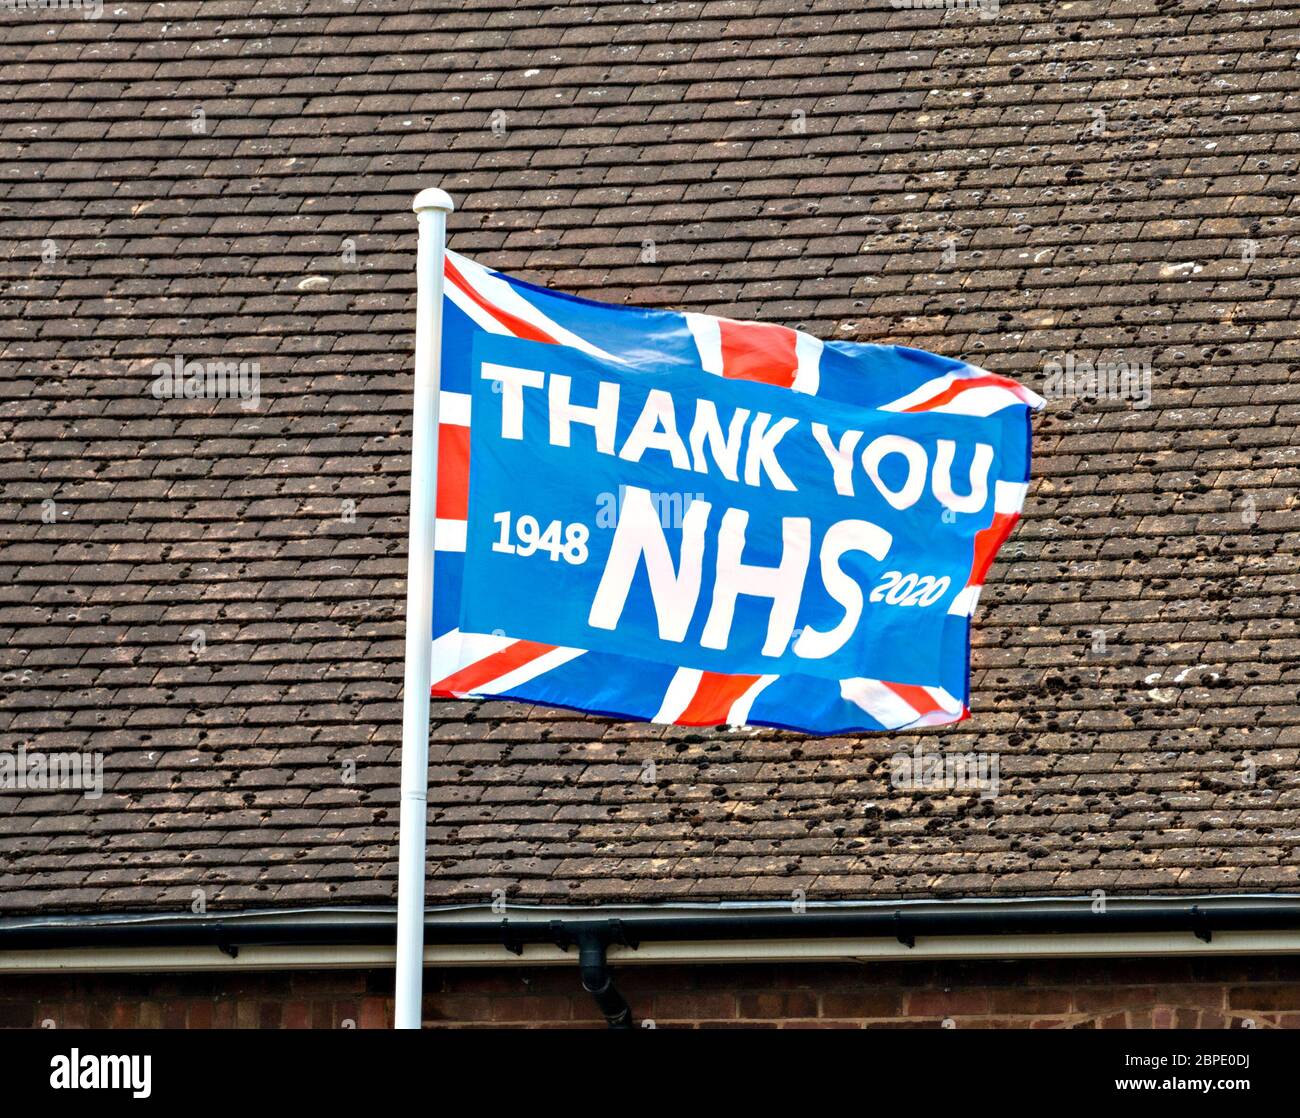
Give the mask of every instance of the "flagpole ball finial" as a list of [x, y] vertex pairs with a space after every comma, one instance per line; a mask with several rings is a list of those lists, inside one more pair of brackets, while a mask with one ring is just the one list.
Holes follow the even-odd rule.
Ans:
[[439, 210], [449, 213], [454, 212], [454, 203], [449, 194], [439, 188], [428, 188], [419, 192], [415, 197], [412, 209], [417, 213], [428, 210]]

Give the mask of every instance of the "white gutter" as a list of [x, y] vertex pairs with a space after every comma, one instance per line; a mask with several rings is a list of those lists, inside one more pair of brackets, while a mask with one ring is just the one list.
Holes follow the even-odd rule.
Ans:
[[[846, 939], [725, 940], [692, 942], [648, 942], [635, 949], [613, 945], [608, 948], [608, 962], [621, 966], [667, 964], [844, 962], [968, 960], [1009, 960], [1039, 958], [1105, 958], [1266, 955], [1300, 953], [1300, 931], [1239, 932], [1217, 930], [1209, 944], [1190, 933], [1073, 934], [966, 936], [918, 936], [912, 948], [890, 938]], [[108, 947], [0, 952], [0, 974], [255, 971], [390, 968], [397, 954], [393, 946], [245, 946], [233, 957], [214, 947]], [[576, 951], [529, 944], [518, 955], [497, 945], [425, 945], [424, 964], [437, 967], [503, 967], [577, 964]]]

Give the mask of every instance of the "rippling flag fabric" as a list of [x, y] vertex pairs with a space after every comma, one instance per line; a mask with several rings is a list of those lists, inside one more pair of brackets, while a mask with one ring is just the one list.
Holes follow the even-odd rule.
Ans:
[[435, 697], [497, 697], [676, 725], [765, 725], [826, 734], [957, 723], [969, 714], [969, 630], [984, 577], [1019, 516], [1030, 474], [1030, 413], [1044, 402], [1018, 383], [959, 361], [909, 348], [820, 340], [785, 326], [597, 303], [527, 284], [449, 252], [446, 261], [439, 431], [432, 688]]

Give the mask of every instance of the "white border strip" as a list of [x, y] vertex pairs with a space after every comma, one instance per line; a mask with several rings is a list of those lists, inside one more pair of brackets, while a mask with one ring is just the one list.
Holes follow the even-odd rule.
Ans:
[[[911, 949], [894, 938], [869, 938], [648, 942], [636, 949], [610, 945], [608, 960], [621, 966], [688, 963], [763, 962], [978, 960], [1013, 960], [1025, 958], [1101, 958], [1221, 956], [1300, 954], [1300, 931], [1234, 932], [1216, 930], [1209, 944], [1189, 932], [991, 936], [918, 936]], [[55, 949], [0, 952], [0, 974], [49, 973], [238, 971], [385, 968], [394, 965], [394, 946], [301, 947], [243, 945], [234, 959], [215, 947]], [[574, 965], [574, 954], [546, 944], [527, 944], [518, 956], [499, 945], [427, 945], [424, 950], [425, 965], [508, 968], [517, 966]]]

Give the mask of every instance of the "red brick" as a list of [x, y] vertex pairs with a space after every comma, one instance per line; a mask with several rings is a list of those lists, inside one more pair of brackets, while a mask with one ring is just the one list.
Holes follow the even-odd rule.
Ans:
[[389, 1011], [389, 1000], [384, 998], [372, 996], [362, 999], [357, 1024], [359, 1028], [372, 1029], [382, 1029], [388, 1027], [391, 1022]]
[[652, 1012], [655, 1020], [699, 1020], [709, 1018], [730, 1020], [736, 1017], [736, 999], [734, 995], [689, 993], [685, 994], [665, 993], [654, 997]]
[[39, 1015], [36, 1006], [29, 1002], [8, 1002], [0, 1001], [0, 1028], [28, 1028], [39, 1024]]
[[994, 1012], [1015, 1014], [1036, 1015], [1056, 1013], [1061, 1014], [1069, 1013], [1073, 1004], [1073, 996], [1069, 990], [1036, 989], [1014, 987], [1010, 988], [995, 988], [989, 991], [990, 1007]]
[[518, 1022], [567, 1022], [572, 1016], [570, 998], [548, 995], [526, 997], [494, 997], [491, 1002], [491, 1020], [499, 1023]]
[[1188, 1007], [1208, 1009], [1221, 1009], [1225, 1007], [1226, 989], [1223, 985], [1213, 983], [1191, 984], [1173, 983], [1175, 984], [1162, 984], [1156, 988], [1156, 1001], [1165, 1006]]
[[907, 1014], [912, 1017], [943, 1017], [987, 1013], [990, 1007], [989, 991], [977, 989], [958, 990], [930, 990], [909, 992], [907, 999]]
[[1094, 1014], [1112, 1009], [1151, 1005], [1157, 998], [1156, 989], [1152, 987], [1127, 987], [1105, 988], [1090, 987], [1076, 992], [1073, 1003], [1079, 1012]]
[[817, 998], [810, 992], [742, 994], [737, 999], [738, 1015], [742, 1018], [809, 1018], [818, 1016]]
[[1228, 1007], [1234, 1010], [1242, 1009], [1292, 1011], [1300, 1010], [1300, 984], [1287, 984], [1283, 985], [1240, 986], [1232, 987], [1228, 992]]
[[423, 1003], [423, 1020], [434, 1022], [472, 1022], [493, 1020], [493, 1011], [494, 999], [488, 996], [466, 995], [441, 995], [425, 996]]
[[901, 1015], [903, 1011], [903, 992], [889, 990], [873, 991], [863, 990], [848, 992], [838, 991], [823, 993], [821, 997], [821, 1016], [827, 1018], [844, 1018], [849, 1017], [870, 1018], [893, 1017]]

